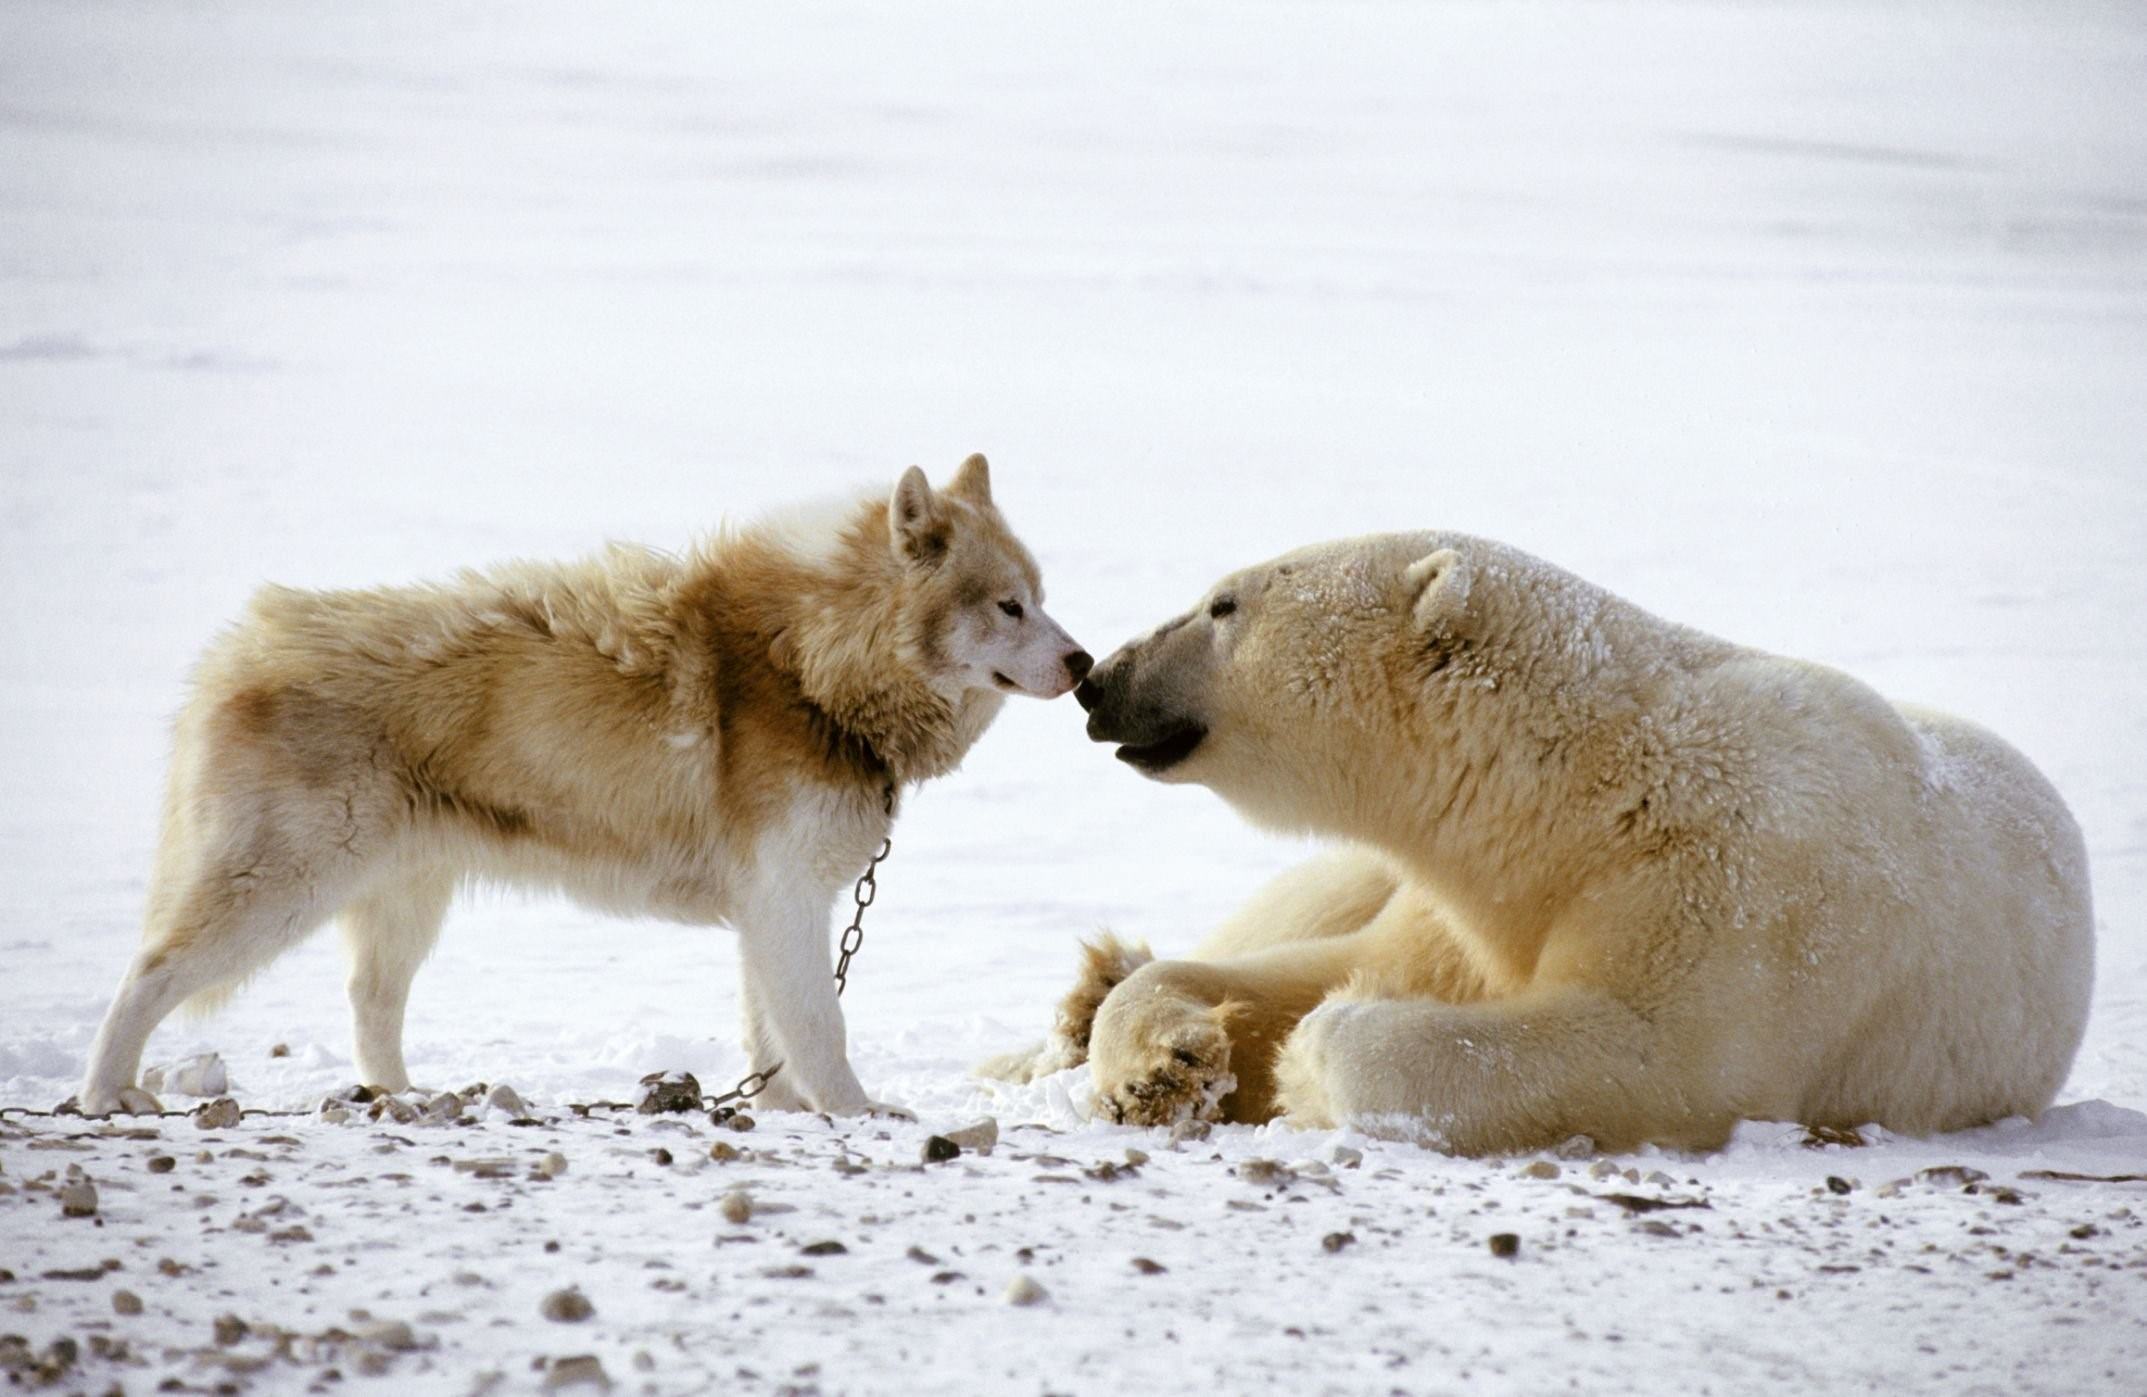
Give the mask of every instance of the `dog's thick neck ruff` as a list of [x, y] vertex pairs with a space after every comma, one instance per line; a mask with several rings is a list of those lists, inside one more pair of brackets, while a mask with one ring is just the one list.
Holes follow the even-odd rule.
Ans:
[[891, 784], [897, 790], [953, 771], [1004, 702], [999, 694], [975, 689], [950, 695], [931, 673], [942, 615], [915, 594], [919, 580], [892, 550], [884, 509], [867, 499], [836, 523], [836, 538], [809, 554], [774, 530], [749, 529], [711, 543], [690, 561], [678, 593], [694, 629], [705, 629], [715, 660], [713, 679], [721, 697], [755, 689], [793, 713], [831, 777], [866, 786], [876, 794]]

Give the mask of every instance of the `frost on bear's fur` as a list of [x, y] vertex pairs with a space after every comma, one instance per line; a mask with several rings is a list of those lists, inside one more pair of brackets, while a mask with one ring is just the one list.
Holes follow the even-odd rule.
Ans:
[[1305, 550], [1223, 579], [1195, 608], [1099, 665], [1084, 693], [1093, 734], [1155, 780], [1206, 784], [1259, 824], [1345, 840], [1343, 849], [1282, 877], [1187, 960], [1128, 964], [1097, 1001], [1087, 1049], [1104, 1113], [1138, 1123], [1195, 1113], [1227, 1075], [1224, 1119], [1372, 1124], [1468, 1154], [1533, 1148], [1585, 1133], [1604, 1146], [1717, 1144], [1741, 1117], [1929, 1133], [2042, 1110], [2063, 1081], [2084, 1026], [2092, 969], [2090, 893], [2081, 835], [2055, 791], [2017, 751], [1969, 722], [1890, 703], [1839, 671], [1744, 649], [1669, 623], [1512, 548], [1455, 534], [1369, 537]]

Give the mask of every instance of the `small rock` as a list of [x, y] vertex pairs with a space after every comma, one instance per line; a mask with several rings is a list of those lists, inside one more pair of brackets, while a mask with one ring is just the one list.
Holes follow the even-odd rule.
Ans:
[[1500, 1233], [1489, 1236], [1488, 1246], [1492, 1256], [1504, 1259], [1510, 1259], [1518, 1255], [1520, 1247], [1520, 1238], [1515, 1233]]
[[547, 1366], [543, 1387], [550, 1392], [578, 1386], [591, 1386], [607, 1391], [614, 1385], [596, 1355], [574, 1355], [553, 1359]]
[[451, 1092], [442, 1092], [430, 1097], [423, 1109], [423, 1120], [429, 1124], [442, 1124], [461, 1118], [465, 1111], [465, 1102], [459, 1094]]
[[1673, 1186], [1675, 1181], [1665, 1173], [1659, 1170], [1649, 1171], [1643, 1182], [1653, 1185], [1665, 1187]]
[[215, 1344], [220, 1347], [230, 1347], [244, 1340], [250, 1332], [250, 1326], [234, 1314], [227, 1313], [214, 1319], [212, 1328]]
[[691, 1073], [680, 1071], [650, 1073], [640, 1080], [640, 1093], [635, 1107], [642, 1114], [695, 1111], [700, 1108], [703, 1096], [699, 1082]]
[[998, 1123], [994, 1117], [985, 1117], [975, 1123], [958, 1129], [946, 1131], [940, 1138], [947, 1140], [964, 1150], [981, 1154], [989, 1154], [998, 1141], [999, 1135]]
[[926, 1163], [943, 1163], [958, 1158], [962, 1152], [961, 1146], [944, 1136], [934, 1135], [926, 1140], [921, 1150], [921, 1160]]
[[540, 1314], [547, 1320], [558, 1323], [579, 1323], [592, 1317], [595, 1312], [594, 1305], [576, 1288], [570, 1287], [549, 1293], [540, 1303]]
[[1946, 1165], [1927, 1168], [1917, 1171], [1914, 1177], [1917, 1181], [1937, 1186], [1962, 1187], [1989, 1179], [1987, 1172], [1961, 1165]]
[[555, 1151], [546, 1153], [532, 1168], [537, 1177], [546, 1180], [556, 1179], [568, 1171], [568, 1162], [562, 1154]]
[[845, 1244], [837, 1240], [830, 1239], [812, 1243], [800, 1248], [800, 1254], [815, 1257], [847, 1254], [848, 1250]]
[[121, 1288], [114, 1291], [111, 1298], [112, 1307], [115, 1313], [122, 1316], [138, 1316], [144, 1312], [144, 1304], [140, 1297], [133, 1291]]
[[1009, 1285], [1004, 1293], [1005, 1302], [1017, 1306], [1031, 1306], [1048, 1299], [1048, 1292], [1030, 1276], [1023, 1274], [1016, 1277]]
[[1608, 1160], [1597, 1160], [1588, 1170], [1589, 1177], [1598, 1180], [1621, 1176], [1621, 1171], [1616, 1165]]
[[718, 1141], [711, 1145], [709, 1152], [710, 1159], [719, 1163], [733, 1162], [742, 1156], [738, 1148], [726, 1142]]
[[1596, 1143], [1589, 1135], [1577, 1134], [1568, 1138], [1552, 1150], [1552, 1154], [1557, 1158], [1569, 1161], [1575, 1161], [1593, 1158], [1599, 1152]]
[[365, 1325], [358, 1332], [358, 1337], [380, 1348], [398, 1352], [414, 1351], [419, 1345], [414, 1331], [408, 1323], [400, 1320], [384, 1320]]
[[1562, 1171], [1559, 1165], [1548, 1160], [1536, 1160], [1519, 1170], [1519, 1176], [1533, 1179], [1550, 1180], [1560, 1178]]
[[733, 1225], [743, 1225], [751, 1219], [753, 1212], [753, 1203], [750, 1195], [745, 1190], [732, 1190], [724, 1195], [719, 1205], [719, 1209], [723, 1217]]
[[341, 1104], [325, 1100], [317, 1112], [317, 1118], [321, 1123], [329, 1125], [344, 1125], [351, 1119], [351, 1112]]
[[1330, 1152], [1330, 1159], [1336, 1166], [1353, 1169], [1361, 1167], [1364, 1157], [1361, 1151], [1345, 1145], [1336, 1145]]
[[84, 1218], [94, 1216], [98, 1210], [98, 1194], [93, 1181], [86, 1175], [78, 1175], [78, 1171], [71, 1165], [70, 1173], [77, 1176], [69, 1178], [58, 1190], [58, 1197], [63, 1217]]
[[1190, 1141], [1204, 1141], [1208, 1139], [1212, 1128], [1209, 1122], [1196, 1119], [1189, 1119], [1176, 1122], [1172, 1125], [1169, 1136], [1169, 1143], [1174, 1146]]
[[368, 1108], [368, 1117], [375, 1122], [386, 1120], [398, 1124], [412, 1124], [418, 1119], [419, 1111], [415, 1105], [399, 1096], [391, 1094], [380, 1094], [372, 1099]]
[[749, 1132], [755, 1129], [756, 1121], [751, 1115], [741, 1112], [732, 1115], [726, 1123], [732, 1131], [742, 1133]]
[[1136, 1148], [1128, 1147], [1125, 1151], [1125, 1165], [1130, 1168], [1138, 1168], [1150, 1163], [1150, 1156], [1145, 1152]]
[[195, 1126], [204, 1131], [237, 1127], [243, 1119], [242, 1109], [234, 1099], [224, 1095], [196, 1109], [193, 1115]]
[[1847, 1195], [1853, 1191], [1853, 1186], [1848, 1180], [1838, 1176], [1826, 1176], [1825, 1185], [1829, 1192], [1836, 1195]]
[[1264, 1158], [1249, 1158], [1239, 1163], [1233, 1170], [1237, 1177], [1248, 1182], [1259, 1184], [1268, 1184], [1287, 1181], [1293, 1177], [1293, 1171], [1276, 1160]]
[[1341, 1231], [1327, 1234], [1322, 1238], [1321, 1244], [1324, 1250], [1330, 1253], [1336, 1253], [1355, 1243], [1357, 1239], [1352, 1232]]
[[[200, 1098], [222, 1097], [230, 1090], [228, 1072], [219, 1055], [212, 1052], [190, 1057], [165, 1070], [163, 1075], [164, 1089], [176, 1094]], [[146, 1088], [154, 1092], [158, 1088]]]
[[485, 1104], [490, 1108], [512, 1117], [526, 1117], [530, 1114], [526, 1103], [511, 1085], [502, 1083], [493, 1086], [485, 1096]]
[[1167, 1268], [1161, 1264], [1147, 1257], [1134, 1257], [1131, 1263], [1134, 1269], [1142, 1275], [1154, 1275], [1166, 1273]]
[[176, 1165], [175, 1157], [168, 1155], [156, 1155], [148, 1159], [146, 1166], [149, 1173], [156, 1174], [166, 1174], [172, 1172]]
[[290, 1057], [291, 1050], [288, 1044], [279, 1042], [273, 1045], [269, 1051], [270, 1059], [282, 1059]]

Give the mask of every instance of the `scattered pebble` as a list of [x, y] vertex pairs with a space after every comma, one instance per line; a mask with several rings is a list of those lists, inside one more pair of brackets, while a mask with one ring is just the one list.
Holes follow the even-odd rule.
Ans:
[[1548, 1160], [1536, 1160], [1521, 1168], [1518, 1172], [1521, 1177], [1543, 1180], [1550, 1180], [1560, 1178], [1562, 1171], [1559, 1165]]
[[1575, 1161], [1594, 1158], [1598, 1153], [1598, 1146], [1593, 1138], [1585, 1134], [1577, 1134], [1567, 1138], [1550, 1152], [1557, 1158], [1569, 1161]]
[[643, 1114], [696, 1111], [700, 1108], [703, 1096], [700, 1084], [692, 1074], [684, 1071], [650, 1073], [640, 1079], [636, 1109]]
[[973, 1124], [949, 1131], [938, 1137], [949, 1141], [964, 1150], [981, 1154], [989, 1154], [999, 1140], [998, 1122], [992, 1117], [985, 1117]]
[[491, 1087], [484, 1099], [487, 1107], [513, 1118], [527, 1118], [530, 1113], [525, 1101], [511, 1085], [501, 1083]]
[[215, 1343], [219, 1347], [230, 1347], [244, 1340], [251, 1331], [247, 1323], [234, 1314], [226, 1313], [215, 1318], [211, 1325]]
[[58, 1190], [58, 1199], [63, 1217], [85, 1218], [94, 1216], [98, 1210], [98, 1193], [93, 1181], [76, 1166], [70, 1165], [66, 1181]]
[[1136, 1257], [1130, 1262], [1134, 1269], [1142, 1275], [1155, 1275], [1164, 1273], [1169, 1269], [1157, 1262], [1147, 1257]]
[[368, 1324], [358, 1331], [359, 1337], [383, 1349], [400, 1352], [410, 1351], [420, 1347], [412, 1326], [406, 1322], [398, 1320], [384, 1320]]
[[741, 1153], [737, 1147], [726, 1142], [718, 1141], [710, 1146], [709, 1156], [714, 1162], [725, 1163], [734, 1161], [741, 1157]]
[[1830, 1176], [1825, 1179], [1825, 1187], [1832, 1193], [1836, 1195], [1847, 1195], [1853, 1191], [1853, 1186], [1850, 1181], [1839, 1176]]
[[724, 1195], [719, 1205], [722, 1216], [733, 1225], [742, 1225], [749, 1221], [753, 1214], [753, 1203], [749, 1194], [743, 1190], [733, 1190]]
[[536, 1176], [545, 1180], [557, 1179], [568, 1171], [568, 1162], [563, 1154], [555, 1151], [544, 1155], [533, 1168]]
[[1339, 1252], [1357, 1241], [1353, 1232], [1339, 1231], [1326, 1234], [1321, 1241], [1322, 1248], [1329, 1253]]
[[800, 1248], [800, 1254], [808, 1256], [821, 1256], [844, 1255], [848, 1253], [848, 1249], [844, 1243], [830, 1239], [812, 1243]]
[[940, 1163], [947, 1162], [959, 1157], [962, 1152], [961, 1146], [945, 1136], [933, 1135], [925, 1141], [920, 1152], [922, 1161], [926, 1163]]
[[1914, 1177], [1917, 1181], [1936, 1186], [1946, 1186], [1961, 1187], [1987, 1180], [1990, 1176], [1984, 1171], [1961, 1165], [1942, 1165], [1919, 1170]]
[[291, 1056], [291, 1050], [288, 1044], [280, 1042], [272, 1045], [269, 1051], [269, 1058], [274, 1059], [283, 1059]]
[[116, 1314], [129, 1317], [141, 1315], [144, 1311], [143, 1301], [135, 1292], [122, 1288], [114, 1291], [111, 1297], [112, 1308]]
[[[163, 1077], [163, 1089], [178, 1095], [202, 1098], [223, 1097], [230, 1089], [228, 1070], [219, 1055], [213, 1052], [190, 1057], [165, 1070]], [[144, 1088], [154, 1093], [160, 1088], [148, 1086]]]
[[176, 1165], [175, 1157], [168, 1155], [156, 1155], [148, 1159], [146, 1166], [149, 1173], [156, 1174], [164, 1174], [172, 1172]]
[[1007, 1303], [1017, 1306], [1031, 1306], [1048, 1299], [1048, 1292], [1030, 1276], [1023, 1274], [1016, 1277], [1009, 1285], [1004, 1293], [1004, 1298]]
[[1293, 1177], [1293, 1170], [1276, 1160], [1256, 1157], [1241, 1161], [1233, 1171], [1237, 1177], [1248, 1182], [1259, 1184], [1286, 1182]]
[[595, 1312], [594, 1305], [576, 1288], [570, 1287], [549, 1293], [540, 1303], [540, 1314], [547, 1320], [558, 1323], [579, 1323], [592, 1317]]
[[1514, 1258], [1518, 1254], [1520, 1247], [1520, 1239], [1518, 1235], [1510, 1232], [1493, 1234], [1488, 1238], [1488, 1246], [1492, 1256], [1504, 1259]]
[[554, 1358], [546, 1367], [546, 1374], [543, 1385], [547, 1391], [555, 1391], [577, 1386], [591, 1386], [608, 1391], [613, 1384], [597, 1356], [585, 1354]]
[[227, 1095], [211, 1101], [197, 1109], [193, 1114], [194, 1124], [203, 1131], [232, 1128], [238, 1126], [243, 1118], [243, 1113], [238, 1103]]
[[732, 1131], [741, 1133], [753, 1131], [756, 1125], [755, 1119], [750, 1115], [743, 1112], [738, 1112], [729, 1117], [726, 1123]]
[[1343, 1168], [1352, 1169], [1361, 1167], [1364, 1157], [1360, 1150], [1344, 1145], [1336, 1145], [1330, 1152], [1330, 1160], [1336, 1165]]

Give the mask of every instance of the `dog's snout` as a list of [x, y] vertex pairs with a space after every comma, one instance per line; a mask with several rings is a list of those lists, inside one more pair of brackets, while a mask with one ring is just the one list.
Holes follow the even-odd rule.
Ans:
[[1093, 658], [1084, 650], [1077, 649], [1064, 657], [1064, 666], [1077, 686], [1085, 681], [1094, 665]]

